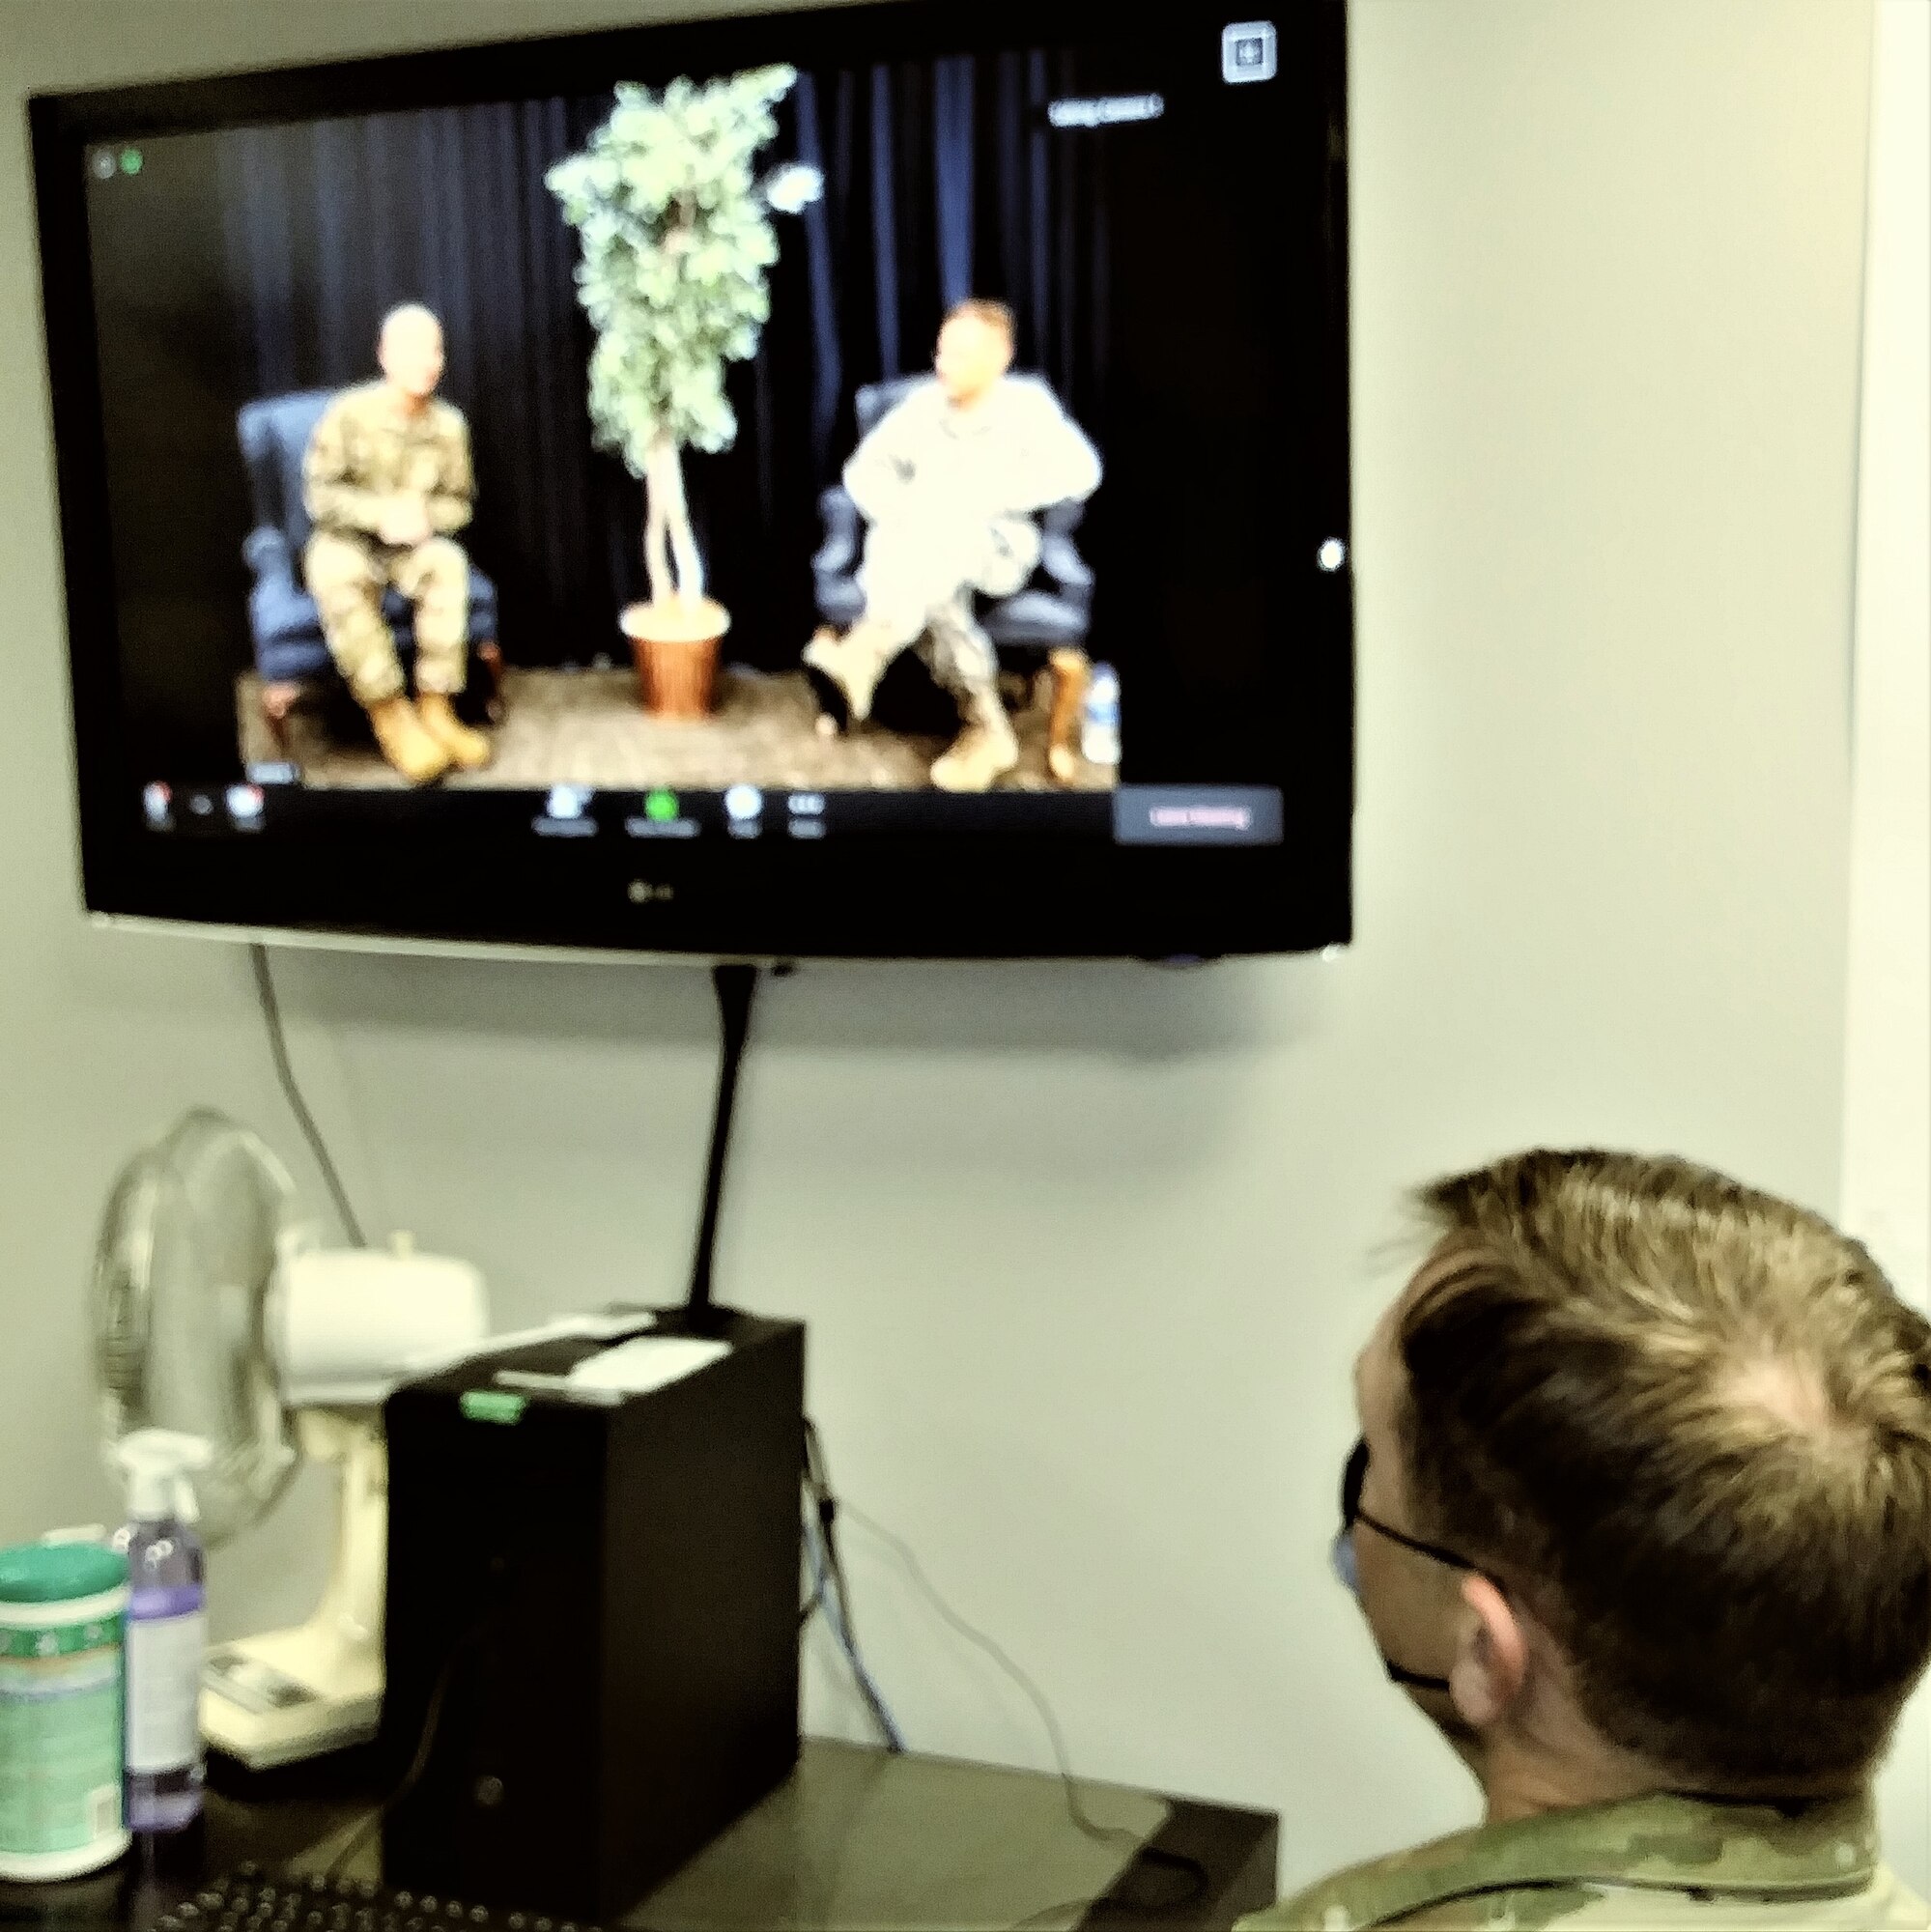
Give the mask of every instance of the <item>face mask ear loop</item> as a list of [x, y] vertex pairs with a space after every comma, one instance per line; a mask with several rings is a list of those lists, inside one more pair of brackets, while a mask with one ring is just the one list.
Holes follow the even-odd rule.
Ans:
[[1402, 1687], [1437, 1692], [1444, 1695], [1452, 1695], [1452, 1687], [1448, 1680], [1415, 1673], [1382, 1657], [1385, 1673], [1391, 1682]]
[[[1458, 1554], [1409, 1537], [1377, 1521], [1360, 1510], [1359, 1499], [1369, 1455], [1365, 1438], [1357, 1441], [1348, 1460], [1342, 1486], [1342, 1525], [1331, 1548], [1330, 1558], [1335, 1577], [1359, 1605], [1361, 1601], [1358, 1561], [1352, 1535], [1357, 1521], [1397, 1544], [1426, 1557], [1473, 1574], [1485, 1574]], [[1396, 1686], [1452, 1695], [1449, 1680], [1410, 1671], [1377, 1651], [1387, 1678]]]

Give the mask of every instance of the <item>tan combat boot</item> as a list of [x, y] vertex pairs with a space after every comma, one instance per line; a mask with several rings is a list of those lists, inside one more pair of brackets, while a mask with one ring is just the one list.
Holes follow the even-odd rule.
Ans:
[[1047, 760], [1050, 773], [1062, 784], [1071, 784], [1079, 772], [1078, 736], [1083, 705], [1091, 683], [1091, 667], [1085, 651], [1070, 647], [1060, 647], [1050, 651], [1048, 663], [1051, 688]]
[[930, 776], [934, 786], [952, 792], [984, 792], [996, 779], [1013, 770], [1019, 761], [1018, 743], [996, 694], [981, 691], [968, 700], [968, 724], [956, 741], [931, 767]]
[[853, 722], [863, 722], [869, 716], [873, 696], [891, 658], [874, 630], [863, 621], [840, 638], [830, 627], [822, 627], [811, 637], [803, 653], [803, 663], [826, 675], [843, 696]]
[[449, 697], [441, 693], [424, 692], [418, 696], [415, 708], [422, 726], [447, 755], [448, 762], [461, 770], [477, 770], [488, 764], [493, 754], [493, 749], [487, 736], [464, 724], [456, 715]]
[[449, 767], [450, 755], [425, 728], [409, 697], [399, 695], [368, 706], [368, 716], [379, 747], [385, 760], [412, 785], [425, 785], [441, 777]]

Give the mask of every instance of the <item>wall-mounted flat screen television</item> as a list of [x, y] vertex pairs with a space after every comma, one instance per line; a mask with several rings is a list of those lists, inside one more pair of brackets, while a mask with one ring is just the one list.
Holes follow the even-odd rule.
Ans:
[[683, 22], [37, 98], [31, 107], [73, 693], [84, 898], [94, 915], [234, 932], [736, 956], [1205, 956], [1320, 948], [1349, 938], [1353, 695], [1349, 432], [1344, 6], [1307, 0], [1267, 19], [1066, 0], [933, 1]]

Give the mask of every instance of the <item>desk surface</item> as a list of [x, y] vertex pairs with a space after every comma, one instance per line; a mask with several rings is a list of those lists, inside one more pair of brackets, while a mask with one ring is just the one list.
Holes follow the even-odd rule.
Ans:
[[[1083, 1806], [1093, 1822], [1124, 1834], [1097, 1840], [1074, 1827], [1060, 1779], [1047, 1775], [807, 1739], [797, 1773], [621, 1921], [638, 1932], [792, 1932], [842, 1926], [1222, 1927], [1273, 1900], [1277, 1841], [1276, 1816], [1081, 1781]], [[45, 1932], [140, 1932], [204, 1880], [246, 1861], [303, 1869], [324, 1862], [371, 1809], [375, 1792], [367, 1753], [351, 1752], [257, 1778], [216, 1759], [203, 1824], [174, 1839], [150, 1841], [116, 1867], [87, 1879], [47, 1887], [0, 1886], [0, 1926]]]

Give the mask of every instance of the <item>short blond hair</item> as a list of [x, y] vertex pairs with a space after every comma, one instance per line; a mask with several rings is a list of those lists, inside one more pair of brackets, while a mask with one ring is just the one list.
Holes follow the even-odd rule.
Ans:
[[1931, 1653], [1931, 1325], [1899, 1300], [1868, 1253], [1819, 1216], [1687, 1161], [1615, 1153], [1533, 1151], [1434, 1182], [1420, 1199], [1439, 1240], [1440, 1267], [1402, 1314], [1398, 1344], [1407, 1376], [1402, 1437], [1418, 1516], [1428, 1534], [1482, 1562], [1551, 1625], [1571, 1661], [1583, 1712], [1610, 1742], [1699, 1788], [1742, 1793], [1820, 1788], [1863, 1776], [1882, 1753], [1897, 1713]]
[[959, 319], [971, 319], [1003, 333], [1009, 345], [1016, 343], [1016, 324], [1013, 311], [1008, 304], [992, 298], [973, 297], [961, 300], [949, 309], [944, 319], [947, 324]]
[[383, 316], [379, 329], [379, 342], [386, 342], [392, 331], [406, 325], [417, 325], [426, 322], [441, 332], [441, 322], [436, 312], [420, 301], [411, 300], [393, 306]]

